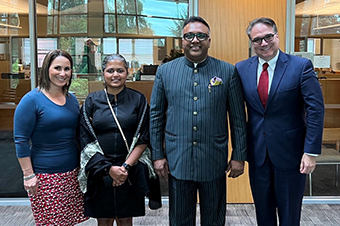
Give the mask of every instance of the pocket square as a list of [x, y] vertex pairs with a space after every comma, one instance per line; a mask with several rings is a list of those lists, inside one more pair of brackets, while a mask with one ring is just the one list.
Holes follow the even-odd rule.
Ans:
[[223, 83], [222, 79], [216, 76], [214, 76], [210, 81], [210, 85], [213, 86], [217, 86], [223, 84]]

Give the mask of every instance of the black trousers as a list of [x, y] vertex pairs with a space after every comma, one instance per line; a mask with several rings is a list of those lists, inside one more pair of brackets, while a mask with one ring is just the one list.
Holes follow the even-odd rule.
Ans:
[[171, 226], [196, 226], [196, 215], [197, 193], [198, 190], [199, 195], [201, 222], [201, 226], [214, 226], [212, 225], [224, 226], [225, 222], [226, 208], [226, 177], [225, 175], [213, 181], [200, 182], [185, 180], [179, 180], [169, 174], [169, 217]]

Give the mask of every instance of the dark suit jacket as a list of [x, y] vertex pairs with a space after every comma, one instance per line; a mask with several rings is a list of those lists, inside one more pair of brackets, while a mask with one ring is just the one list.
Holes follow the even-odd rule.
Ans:
[[[230, 122], [233, 149], [232, 160], [246, 160], [246, 127], [244, 101], [240, 79], [234, 66], [228, 63], [209, 57], [203, 62], [196, 66], [184, 57], [181, 57], [162, 65], [158, 68], [151, 97], [150, 110], [150, 140], [152, 148], [152, 160], [167, 158], [171, 174], [178, 179], [200, 181], [209, 181], [214, 180], [224, 175], [228, 162], [228, 113]], [[223, 84], [209, 87], [210, 80], [216, 76], [223, 80]], [[165, 151], [162, 145], [165, 140]]]
[[261, 103], [257, 90], [257, 77], [258, 57], [256, 56], [236, 64], [237, 70], [241, 78], [246, 101], [248, 116], [247, 128], [248, 134], [248, 162], [254, 166], [261, 166], [265, 159], [267, 150], [272, 163], [277, 167], [283, 169], [294, 168], [299, 167], [303, 153], [321, 154], [322, 137], [324, 116], [324, 108], [322, 92], [318, 81], [315, 75], [311, 61], [307, 59], [286, 54], [280, 51], [275, 70], [266, 108], [265, 110]]

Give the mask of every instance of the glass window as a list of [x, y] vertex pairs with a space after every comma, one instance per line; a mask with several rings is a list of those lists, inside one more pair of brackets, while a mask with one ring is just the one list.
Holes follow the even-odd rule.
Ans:
[[117, 13], [126, 14], [136, 14], [136, 9], [135, 0], [116, 0], [117, 4]]
[[[37, 46], [38, 48], [38, 67], [41, 67], [45, 56], [48, 52], [52, 50], [57, 49], [57, 39], [55, 38], [38, 38]], [[23, 58], [25, 59], [25, 63], [28, 64], [30, 63], [29, 58], [30, 60], [30, 55], [29, 46], [30, 40], [27, 38], [24, 39], [25, 45], [25, 49], [24, 53], [25, 55]]]
[[[51, 33], [58, 34], [60, 31], [60, 34], [73, 33], [87, 33], [88, 20], [87, 9], [87, 0], [77, 0], [73, 1], [65, 0], [49, 0], [47, 8], [47, 14], [52, 16], [47, 18], [47, 34], [53, 34]], [[40, 20], [44, 21], [44, 17]], [[58, 22], [59, 24], [59, 31], [58, 28]]]
[[117, 17], [118, 26], [118, 30], [117, 28], [118, 33], [131, 34], [137, 34], [137, 29], [136, 18], [135, 16], [131, 16], [119, 15]]
[[187, 18], [188, 14], [188, 1], [175, 1], [150, 0], [143, 2], [143, 4], [139, 4], [137, 5], [139, 8], [138, 13], [141, 15], [146, 15], [149, 17], [151, 16], [158, 17], [175, 18], [180, 19]]
[[[74, 1], [66, 0], [60, 0], [60, 13], [63, 14], [72, 14], [87, 13], [87, 5], [88, 1], [86, 0], [72, 0]], [[57, 0], [56, 3], [58, 2]]]
[[320, 55], [321, 53], [321, 39], [319, 38], [308, 38], [307, 51], [308, 52], [312, 52], [316, 55]]
[[[311, 29], [311, 35], [316, 35], [335, 34], [340, 34], [340, 16], [338, 15], [316, 15], [316, 16], [312, 18]], [[337, 6], [340, 7], [340, 4]]]
[[1, 151], [0, 168], [0, 172], [6, 172], [1, 175], [0, 180], [0, 197], [28, 197], [24, 189], [23, 190], [22, 172], [15, 154], [15, 146], [13, 140], [13, 118], [15, 109], [21, 98], [21, 96], [31, 89], [29, 77], [30, 75], [29, 66], [24, 58], [28, 54], [23, 51], [26, 44], [21, 37], [28, 37], [29, 28], [28, 27], [28, 13], [29, 11], [27, 1], [1, 1], [0, 6], [1, 10], [0, 17], [0, 70], [1, 74], [0, 81], [0, 144]]
[[340, 35], [339, 38], [324, 38], [323, 41], [323, 55], [331, 56], [330, 62], [331, 70], [336, 73], [340, 74]]
[[48, 0], [48, 8], [47, 6], [48, 10], [47, 8], [48, 15], [53, 15], [58, 14], [59, 5], [59, 1], [57, 0]]
[[140, 31], [140, 34], [150, 33], [156, 36], [164, 36], [177, 37], [181, 37], [182, 26], [184, 22], [183, 20], [172, 20], [168, 19], [156, 18], [143, 17], [143, 18], [148, 26], [149, 27], [139, 27]]
[[165, 39], [119, 39], [119, 53], [123, 55], [130, 62], [134, 61], [134, 64], [129, 66], [139, 65], [140, 66], [143, 64], [159, 64], [161, 60], [165, 57], [164, 51], [165, 45]]
[[[38, 75], [45, 56], [48, 51], [59, 48], [70, 53], [74, 61], [73, 74], [74, 78], [70, 91], [74, 92], [81, 103], [88, 94], [88, 81], [102, 81], [101, 66], [101, 61], [106, 54], [121, 53], [130, 63], [131, 68], [129, 77], [132, 81], [132, 74], [145, 64], [156, 66], [174, 49], [181, 50], [181, 32], [183, 21], [188, 16], [189, 0], [147, 0], [96, 0], [92, 1], [84, 0], [46, 0], [37, 2], [37, 55], [38, 69], [34, 76]], [[34, 40], [30, 39], [29, 28], [29, 16], [28, 1], [0, 1], [0, 7], [4, 10], [0, 14], [0, 66], [1, 71], [0, 96], [0, 132], [3, 161], [0, 165], [0, 171], [6, 171], [9, 177], [4, 177], [0, 182], [11, 180], [10, 187], [0, 186], [0, 197], [28, 197], [22, 186], [22, 173], [15, 155], [15, 147], [13, 143], [13, 115], [16, 107], [23, 95], [31, 89], [30, 70], [32, 60], [30, 54], [30, 45]]]
[[104, 27], [105, 33], [116, 33], [116, 19], [115, 15], [107, 14], [108, 15], [104, 15], [104, 24], [105, 22]]
[[112, 54], [117, 53], [117, 39], [115, 38], [104, 38], [103, 41], [103, 54]]
[[52, 16], [48, 16], [47, 19], [47, 34], [52, 34], [53, 32], [53, 21], [54, 17]]
[[115, 0], [104, 0], [104, 12], [107, 13], [115, 13]]
[[330, 1], [308, 0], [298, 0], [296, 6], [296, 33], [300, 36], [322, 35], [327, 34], [340, 34], [340, 14], [339, 16], [340, 1]]
[[[155, 0], [146, 1], [136, 0], [116, 0], [117, 14], [115, 14], [114, 5], [114, 0], [105, 0], [103, 4], [109, 6], [109, 8], [104, 10], [105, 13], [104, 18], [104, 29], [106, 33], [131, 34], [136, 34], [162, 36], [181, 37], [181, 31], [183, 22], [188, 16], [188, 0], [169, 1]], [[115, 20], [117, 20], [118, 25], [118, 29], [115, 29]]]
[[87, 33], [87, 16], [85, 15], [67, 15], [65, 16], [61, 16], [60, 19], [60, 32], [61, 34], [70, 33]]
[[22, 29], [22, 27], [20, 25], [20, 19], [19, 14], [15, 13], [0, 13], [0, 35], [13, 35], [18, 34], [18, 29]]
[[[338, 97], [340, 94], [339, 90], [340, 78], [340, 19], [339, 15], [340, 1], [301, 0], [297, 0], [295, 14], [295, 51], [306, 51], [314, 53], [314, 63], [315, 69], [318, 73], [319, 80], [323, 93], [325, 108], [324, 128], [322, 150], [321, 158], [316, 158], [317, 165], [316, 169], [311, 176], [312, 180], [307, 180], [306, 186], [305, 195], [320, 196], [340, 196], [339, 183], [339, 170], [337, 165], [324, 160], [329, 158], [335, 161], [340, 161], [339, 145], [340, 133], [340, 100]], [[324, 65], [319, 67], [315, 65]]]
[[[19, 71], [19, 70], [15, 65], [19, 64], [23, 64], [23, 66], [28, 65], [31, 63], [30, 54], [30, 39], [28, 38], [22, 38], [24, 39], [17, 38], [13, 38], [13, 49], [16, 44], [20, 44], [21, 47], [20, 50], [16, 48], [16, 52], [21, 52], [19, 56], [19, 54], [13, 55], [12, 59], [14, 63], [14, 68], [11, 70], [14, 72]], [[57, 39], [55, 38], [38, 38], [37, 43], [38, 65], [38, 67], [41, 67], [44, 58], [47, 53], [52, 50], [57, 49]]]

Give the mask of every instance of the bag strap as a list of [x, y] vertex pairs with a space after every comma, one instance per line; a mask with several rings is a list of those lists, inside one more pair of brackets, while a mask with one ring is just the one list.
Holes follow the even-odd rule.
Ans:
[[96, 141], [97, 139], [97, 138], [92, 126], [92, 125], [87, 115], [86, 111], [86, 107], [85, 103], [86, 99], [83, 104], [83, 114], [86, 124], [88, 127], [91, 133], [95, 139]]
[[115, 121], [119, 129], [125, 143], [128, 153], [129, 153], [130, 147], [129, 149], [129, 144], [128, 146], [127, 140], [123, 132], [119, 122], [113, 110], [111, 103], [110, 103], [106, 89], [104, 87], [104, 89], [106, 96], [107, 101], [112, 114]]
[[130, 149], [125, 136], [118, 120], [113, 110], [111, 103], [110, 103], [106, 89], [104, 89], [106, 96], [107, 101], [112, 114], [115, 121], [119, 129], [124, 141], [127, 148], [128, 153], [130, 154], [132, 151], [135, 145], [135, 144], [138, 139], [140, 135], [139, 131], [140, 131], [141, 126], [145, 116], [147, 108], [147, 100], [143, 110], [142, 116], [137, 127], [137, 129], [134, 136], [134, 140], [135, 142], [133, 142]]

